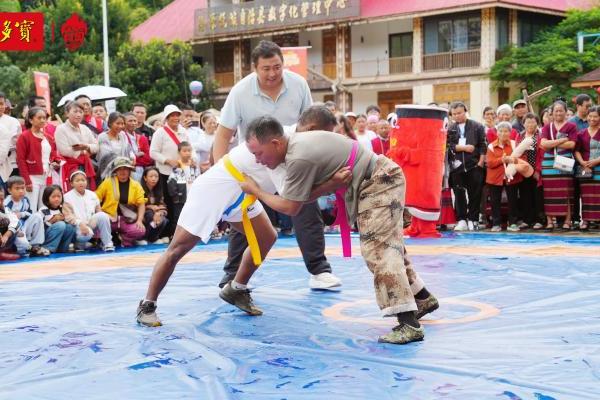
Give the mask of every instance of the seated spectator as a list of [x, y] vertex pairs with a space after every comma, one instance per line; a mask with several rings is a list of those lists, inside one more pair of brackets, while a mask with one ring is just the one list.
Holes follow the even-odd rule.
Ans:
[[96, 191], [98, 197], [103, 211], [108, 214], [111, 220], [111, 226], [113, 234], [120, 236], [122, 247], [130, 247], [134, 245], [135, 241], [142, 241], [138, 244], [143, 244], [142, 238], [145, 234], [145, 228], [143, 222], [145, 207], [144, 192], [139, 182], [131, 179], [131, 174], [135, 169], [128, 158], [124, 157], [118, 157], [113, 160], [111, 168], [111, 176], [107, 177], [100, 185]]
[[144, 223], [146, 230], [145, 240], [151, 243], [161, 244], [159, 243], [168, 244], [170, 238], [161, 236], [168, 222], [167, 218], [167, 210], [162, 191], [162, 187], [159, 183], [159, 173], [157, 168], [152, 166], [145, 169], [142, 179], [141, 184], [145, 194], [146, 205], [146, 209], [144, 217]]
[[107, 252], [111, 252], [115, 250], [112, 239], [110, 217], [106, 213], [102, 211], [98, 197], [95, 193], [87, 189], [87, 180], [84, 172], [76, 170], [70, 175], [70, 181], [73, 188], [64, 195], [64, 208], [68, 208], [70, 212], [74, 215], [76, 228], [76, 249], [82, 250], [86, 250], [86, 244], [94, 237], [99, 237], [102, 244], [103, 251]]
[[97, 155], [98, 169], [101, 179], [104, 179], [110, 175], [109, 167], [112, 161], [117, 157], [124, 157], [132, 159], [134, 155], [131, 153], [131, 149], [125, 134], [123, 131], [125, 127], [125, 118], [118, 112], [113, 112], [109, 115], [108, 124], [109, 130], [103, 133], [98, 136], [98, 142], [99, 150]]
[[372, 147], [374, 153], [380, 155], [386, 155], [390, 148], [390, 144], [389, 135], [391, 127], [387, 120], [381, 119], [377, 124], [376, 129], [377, 137], [371, 141]]
[[20, 228], [25, 233], [25, 240], [29, 243], [25, 246], [32, 256], [47, 256], [51, 254], [47, 248], [43, 247], [44, 241], [44, 226], [43, 221], [40, 215], [32, 212], [29, 200], [25, 195], [26, 187], [24, 179], [19, 176], [13, 176], [8, 179], [7, 185], [8, 191], [10, 195], [6, 197], [4, 204], [5, 208], [14, 214], [19, 220], [21, 225]]
[[93, 134], [97, 137], [101, 133], [106, 130], [106, 126], [105, 121], [101, 119], [94, 116], [93, 113], [91, 100], [87, 95], [83, 95], [83, 94], [76, 97], [74, 101], [81, 106], [83, 113], [82, 124], [88, 127]]
[[[19, 259], [21, 254], [26, 254], [30, 244], [25, 240], [24, 246], [19, 248], [18, 238], [24, 238], [24, 234], [20, 229], [20, 222], [15, 214], [4, 208], [4, 202], [5, 194], [4, 189], [0, 186], [0, 261], [13, 261]], [[15, 246], [18, 254], [14, 254]]]
[[192, 183], [201, 174], [197, 166], [196, 166], [192, 157], [193, 148], [188, 142], [184, 141], [178, 144], [179, 157], [178, 166], [174, 168], [168, 180], [167, 187], [173, 203], [173, 214], [176, 223], [187, 199], [187, 192]]
[[70, 191], [70, 186], [69, 177], [74, 170], [81, 170], [85, 172], [89, 182], [90, 189], [94, 190], [96, 186], [95, 179], [96, 175], [92, 161], [91, 156], [98, 152], [98, 144], [95, 136], [87, 126], [81, 124], [83, 117], [83, 109], [77, 102], [68, 102], [65, 107], [67, 115], [67, 121], [57, 127], [55, 135], [56, 147], [58, 152], [64, 159], [66, 163], [62, 167], [63, 188]]
[[[497, 108], [497, 115], [498, 123], [505, 122], [510, 122], [512, 117], [513, 112], [511, 106], [507, 104], [503, 104]], [[497, 128], [492, 128], [488, 129], [487, 128], [486, 137], [488, 144], [494, 142], [498, 136], [497, 132]], [[510, 140], [516, 141], [519, 135], [519, 133], [511, 125]]]
[[501, 200], [503, 188], [505, 188], [508, 200], [509, 220], [508, 231], [520, 231], [517, 223], [519, 215], [518, 200], [518, 183], [522, 182], [523, 177], [519, 172], [509, 182], [506, 178], [505, 172], [506, 164], [512, 163], [519, 166], [518, 171], [524, 171], [527, 178], [533, 174], [533, 168], [525, 161], [513, 156], [513, 146], [510, 139], [510, 134], [513, 127], [509, 122], [505, 121], [498, 124], [497, 128], [498, 134], [498, 138], [488, 145], [487, 156], [487, 164], [486, 182], [489, 186], [492, 210], [492, 231], [497, 232], [501, 231]]
[[140, 181], [145, 168], [154, 164], [150, 156], [150, 146], [147, 138], [142, 134], [136, 132], [136, 128], [137, 120], [133, 113], [129, 112], [123, 114], [125, 121], [125, 130], [124, 132], [130, 147], [132, 153], [134, 157], [134, 161], [136, 169], [135, 173], [133, 175], [134, 180]]
[[44, 206], [38, 212], [43, 219], [45, 227], [45, 238], [44, 245], [51, 253], [64, 253], [70, 251], [70, 245], [74, 243], [76, 232], [73, 215], [63, 212], [63, 195], [61, 187], [57, 185], [50, 185], [44, 189], [43, 196], [43, 202]]
[[26, 182], [26, 195], [29, 200], [32, 212], [36, 212], [42, 205], [42, 196], [43, 190], [49, 182], [51, 169], [59, 170], [60, 164], [53, 138], [43, 132], [46, 124], [47, 116], [46, 110], [38, 107], [33, 107], [29, 109], [25, 123], [26, 130], [20, 135], [17, 141], [17, 164], [19, 168], [20, 174]]

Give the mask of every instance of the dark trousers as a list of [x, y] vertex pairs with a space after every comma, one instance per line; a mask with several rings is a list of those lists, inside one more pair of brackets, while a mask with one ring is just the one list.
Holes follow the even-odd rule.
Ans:
[[[455, 196], [455, 203], [454, 207], [456, 212], [456, 218], [458, 221], [463, 220], [478, 221], [483, 183], [482, 179], [483, 169], [478, 166], [465, 172], [461, 170], [450, 173], [450, 184]], [[467, 193], [468, 195], [468, 204], [467, 201]]]
[[[314, 275], [332, 271], [331, 267], [324, 253], [325, 249], [324, 228], [324, 224], [317, 203], [313, 203], [305, 204], [297, 216], [292, 217], [292, 222], [295, 229], [296, 239], [302, 254], [305, 265], [310, 274]], [[218, 286], [222, 287], [234, 278], [240, 265], [243, 253], [248, 246], [245, 236], [234, 229], [231, 229], [228, 240], [228, 256], [224, 268], [225, 275]]]
[[166, 228], [165, 226], [164, 235], [167, 236], [172, 237], [174, 233], [177, 224], [177, 220], [175, 217], [175, 210], [172, 198], [169, 193], [167, 184], [169, 175], [159, 174], [159, 180], [162, 187], [163, 196], [167, 209], [167, 216], [168, 222]]
[[508, 200], [509, 224], [517, 224], [519, 214], [518, 209], [518, 189], [517, 185], [498, 186], [494, 185], [489, 185], [489, 191], [491, 200], [492, 220], [493, 226], [500, 226], [502, 222], [501, 213], [501, 201], [503, 188], [506, 190]]
[[543, 210], [543, 188], [538, 186], [538, 181], [531, 177], [524, 179], [519, 185], [519, 199], [520, 209], [522, 212], [522, 217], [524, 222], [531, 226], [538, 222], [541, 222], [540, 216]]
[[151, 226], [154, 216], [154, 211], [150, 210], [151, 209], [146, 209], [143, 222], [146, 229], [145, 240], [151, 243], [154, 242], [160, 238], [165, 228], [168, 223], [168, 219], [164, 218], [160, 224], [154, 227]]

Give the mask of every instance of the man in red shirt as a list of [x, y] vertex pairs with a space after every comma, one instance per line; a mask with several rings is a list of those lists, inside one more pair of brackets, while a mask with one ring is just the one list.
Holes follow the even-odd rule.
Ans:
[[97, 136], [101, 133], [108, 129], [106, 128], [104, 121], [94, 116], [93, 116], [91, 99], [86, 95], [81, 94], [75, 98], [75, 102], [81, 105], [84, 111], [84, 115], [83, 119], [81, 123], [86, 126]]
[[391, 127], [387, 120], [382, 119], [377, 122], [376, 131], [377, 137], [371, 141], [373, 152], [377, 154], [387, 155], [390, 148], [389, 134]]

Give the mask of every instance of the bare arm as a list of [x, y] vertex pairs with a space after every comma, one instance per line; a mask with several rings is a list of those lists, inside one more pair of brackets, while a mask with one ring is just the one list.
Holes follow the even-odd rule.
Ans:
[[219, 125], [216, 131], [213, 146], [213, 153], [214, 163], [218, 162], [224, 155], [228, 153], [229, 145], [234, 132], [234, 130], [225, 127], [221, 125]]
[[540, 147], [541, 147], [545, 150], [551, 150], [567, 142], [569, 140], [566, 138], [564, 138], [553, 140], [542, 138], [540, 143]]
[[312, 188], [308, 203], [316, 200], [320, 197], [334, 192], [341, 187], [345, 187], [351, 183], [352, 179], [352, 170], [348, 167], [344, 167], [339, 170], [328, 180], [319, 185]]

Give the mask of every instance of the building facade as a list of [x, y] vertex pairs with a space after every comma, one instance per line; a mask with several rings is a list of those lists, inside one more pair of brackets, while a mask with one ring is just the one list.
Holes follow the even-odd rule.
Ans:
[[[252, 71], [250, 51], [261, 39], [269, 39], [285, 47], [304, 46], [308, 48], [309, 85], [316, 101], [335, 100], [341, 110], [363, 112], [369, 104], [379, 104], [383, 115], [393, 110], [396, 104], [411, 104], [446, 103], [456, 100], [464, 101], [469, 107], [472, 116], [479, 117], [486, 105], [498, 106], [518, 93], [519, 87], [494, 87], [489, 78], [489, 73], [496, 60], [509, 45], [520, 46], [532, 40], [539, 31], [560, 21], [568, 8], [586, 6], [580, 2], [537, 0], [507, 1], [477, 1], [431, 0], [427, 2], [365, 0], [258, 0], [251, 2], [216, 0], [206, 3], [188, 0], [177, 0], [135, 29], [132, 34], [132, 40], [148, 40], [154, 37], [170, 40], [179, 39], [193, 44], [194, 60], [207, 66], [211, 75], [218, 83], [216, 103], [222, 102], [232, 85]], [[164, 24], [165, 19], [172, 20], [171, 24]]]

